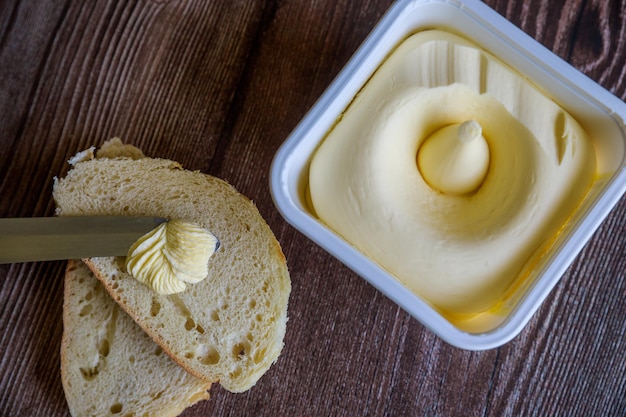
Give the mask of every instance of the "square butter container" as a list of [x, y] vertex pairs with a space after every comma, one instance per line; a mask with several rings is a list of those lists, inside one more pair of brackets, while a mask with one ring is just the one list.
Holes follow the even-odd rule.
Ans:
[[[277, 152], [271, 170], [271, 192], [278, 210], [289, 223], [361, 276], [445, 341], [454, 346], [470, 350], [483, 350], [497, 347], [511, 340], [520, 332], [556, 284], [575, 257], [626, 190], [626, 104], [548, 50], [483, 3], [472, 0], [402, 0], [393, 5], [338, 76]], [[396, 46], [413, 33], [432, 28], [447, 30], [467, 38], [527, 78], [568, 112], [591, 134], [596, 152], [599, 178], [580, 208], [559, 236], [551, 250], [537, 267], [535, 278], [526, 283], [510, 301], [510, 307], [505, 314], [495, 318], [487, 318], [492, 324], [475, 327], [455, 325], [380, 267], [328, 228], [314, 216], [307, 203], [306, 192], [310, 159], [318, 146], [364, 84]]]

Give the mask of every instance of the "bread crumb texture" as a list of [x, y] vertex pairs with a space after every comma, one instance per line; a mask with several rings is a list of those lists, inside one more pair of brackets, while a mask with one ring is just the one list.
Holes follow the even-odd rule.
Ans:
[[282, 349], [287, 319], [287, 307], [291, 286], [286, 262], [278, 241], [252, 202], [222, 180], [202, 173], [185, 170], [177, 163], [169, 160], [146, 158], [136, 160], [120, 157], [112, 159], [94, 159], [77, 163], [65, 178], [56, 181], [53, 193], [59, 215], [147, 215], [186, 220], [198, 224], [215, 234], [221, 240], [221, 247], [210, 259], [208, 278], [196, 284], [190, 284], [184, 292], [172, 295], [160, 295], [135, 280], [125, 271], [123, 258], [93, 258], [84, 260], [117, 302], [173, 359], [194, 375], [207, 381], [218, 382], [228, 390], [239, 393], [252, 387], [277, 359]]
[[61, 353], [61, 372], [63, 386], [70, 411], [73, 416], [175, 416], [194, 403], [209, 397], [208, 391], [211, 384], [191, 375], [169, 358], [163, 351], [111, 298], [102, 285], [82, 262], [73, 259], [68, 264], [65, 278], [63, 319], [64, 325]]

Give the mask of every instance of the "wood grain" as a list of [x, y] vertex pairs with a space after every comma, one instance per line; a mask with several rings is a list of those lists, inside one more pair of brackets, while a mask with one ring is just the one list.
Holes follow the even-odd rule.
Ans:
[[[275, 152], [360, 45], [391, 4], [392, 0], [353, 2], [345, 0], [289, 1], [141, 1], [5, 0], [0, 7], [0, 217], [53, 216], [52, 178], [66, 173], [68, 156], [116, 135], [144, 149], [147, 154], [178, 160], [185, 166], [224, 178], [255, 202], [281, 242], [291, 270], [293, 285], [284, 354], [252, 391], [233, 395], [216, 386], [211, 399], [188, 409], [183, 416], [527, 416], [626, 416], [626, 199], [621, 199], [521, 334], [503, 347], [483, 352], [464, 351], [447, 345], [380, 293], [286, 223], [274, 207], [268, 187], [270, 165]], [[69, 416], [59, 376], [63, 262], [0, 265], [0, 416]], [[621, 99], [626, 99], [626, 3], [622, 0], [487, 0], [489, 6]]]

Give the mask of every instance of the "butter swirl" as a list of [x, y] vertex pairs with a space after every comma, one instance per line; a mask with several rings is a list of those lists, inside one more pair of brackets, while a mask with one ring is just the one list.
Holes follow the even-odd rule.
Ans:
[[208, 261], [219, 246], [219, 240], [207, 230], [195, 224], [180, 220], [169, 220], [138, 239], [128, 252], [126, 263], [127, 271], [137, 280], [149, 286], [156, 292], [162, 294], [172, 294], [184, 291], [187, 283], [198, 283], [208, 276]]
[[468, 320], [478, 314], [502, 308], [520, 281], [529, 279], [532, 269], [581, 202], [594, 180], [596, 165], [592, 139], [571, 115], [534, 86], [495, 58], [468, 41], [443, 31], [433, 30], [415, 34], [398, 46], [357, 95], [316, 151], [310, 163], [308, 187], [313, 212], [331, 229], [394, 276], [409, 289], [453, 320]]

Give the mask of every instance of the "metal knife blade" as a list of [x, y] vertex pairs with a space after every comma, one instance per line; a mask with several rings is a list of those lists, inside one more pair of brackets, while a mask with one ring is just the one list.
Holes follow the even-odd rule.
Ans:
[[168, 219], [157, 217], [114, 216], [63, 216], [57, 217], [23, 218], [6, 218], [0, 219], [0, 264], [7, 263], [72, 259], [106, 256], [126, 256], [129, 249], [136, 240]]

